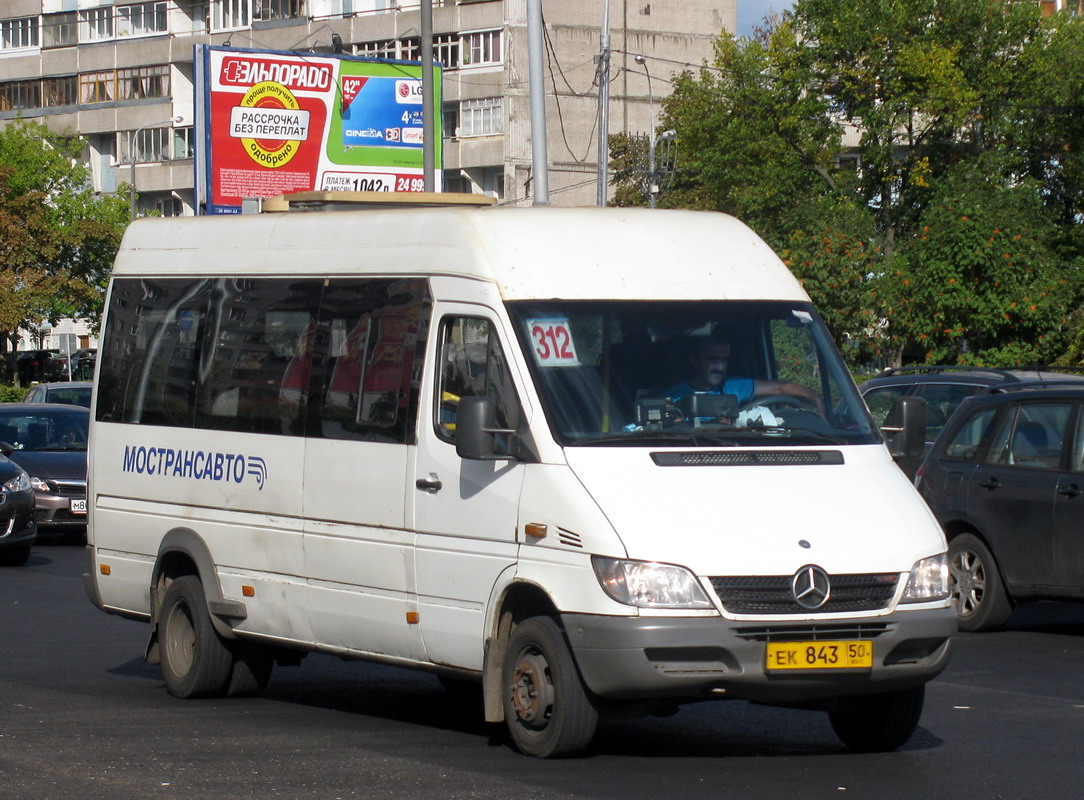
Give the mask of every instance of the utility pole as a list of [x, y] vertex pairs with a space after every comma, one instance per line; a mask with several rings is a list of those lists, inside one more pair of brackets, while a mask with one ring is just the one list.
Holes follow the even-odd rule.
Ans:
[[421, 44], [423, 121], [423, 187], [425, 192], [435, 192], [435, 123], [434, 116], [441, 111], [434, 108], [432, 12], [432, 0], [421, 0], [420, 40]]
[[603, 0], [603, 17], [601, 26], [599, 63], [597, 72], [599, 129], [597, 150], [598, 164], [597, 207], [606, 207], [608, 200], [608, 140], [609, 118], [609, 93], [611, 50], [609, 18], [609, 0]]
[[528, 36], [529, 80], [531, 118], [533, 205], [549, 205], [547, 139], [543, 65], [543, 29], [541, 0], [528, 0], [527, 32]]

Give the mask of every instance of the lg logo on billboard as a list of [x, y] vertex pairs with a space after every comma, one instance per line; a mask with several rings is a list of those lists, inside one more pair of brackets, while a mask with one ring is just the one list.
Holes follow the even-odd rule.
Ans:
[[402, 104], [422, 104], [422, 87], [420, 81], [404, 80], [396, 80], [395, 92], [396, 102]]

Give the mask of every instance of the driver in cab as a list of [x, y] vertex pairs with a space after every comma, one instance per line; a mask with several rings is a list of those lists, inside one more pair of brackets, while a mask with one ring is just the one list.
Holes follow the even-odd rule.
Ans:
[[810, 389], [794, 382], [775, 380], [762, 380], [743, 377], [732, 377], [727, 375], [731, 346], [726, 339], [706, 336], [701, 338], [688, 357], [694, 376], [691, 380], [674, 385], [666, 392], [672, 402], [677, 403], [683, 398], [696, 393], [725, 394], [735, 396], [740, 407], [759, 397], [779, 396], [792, 397], [813, 407], [823, 416], [824, 410], [821, 398]]

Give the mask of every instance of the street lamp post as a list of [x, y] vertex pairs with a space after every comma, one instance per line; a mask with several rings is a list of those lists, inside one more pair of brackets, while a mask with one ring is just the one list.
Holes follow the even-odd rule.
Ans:
[[183, 121], [183, 117], [175, 116], [169, 120], [159, 123], [150, 123], [136, 129], [134, 133], [129, 135], [128, 143], [130, 172], [130, 221], [134, 221], [137, 217], [136, 198], [136, 159], [135, 144], [143, 130], [179, 123]]
[[659, 192], [659, 182], [657, 173], [656, 154], [657, 143], [660, 139], [673, 137], [677, 134], [671, 130], [664, 132], [660, 137], [656, 137], [653, 104], [653, 98], [650, 73], [644, 55], [636, 55], [633, 61], [643, 67], [647, 81], [649, 112], [649, 143], [647, 184], [649, 208], [655, 209], [657, 196]]

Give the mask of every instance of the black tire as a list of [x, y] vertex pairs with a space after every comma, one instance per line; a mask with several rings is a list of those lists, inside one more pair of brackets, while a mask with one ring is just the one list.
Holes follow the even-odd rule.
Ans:
[[548, 617], [532, 617], [516, 626], [511, 634], [502, 671], [503, 701], [506, 722], [516, 747], [524, 754], [542, 758], [575, 756], [586, 750], [594, 736], [598, 723], [598, 711], [580, 676], [562, 632], [556, 623]]
[[995, 560], [983, 541], [971, 534], [959, 534], [949, 544], [948, 552], [951, 580], [951, 599], [957, 616], [960, 629], [966, 631], [981, 631], [1001, 627], [1008, 619], [1013, 608]]
[[924, 702], [924, 685], [915, 688], [855, 698], [844, 709], [829, 712], [830, 723], [840, 740], [851, 749], [861, 752], [880, 752], [893, 750], [901, 746], [911, 737], [918, 725]]
[[245, 641], [237, 641], [231, 647], [233, 658], [226, 696], [231, 697], [253, 697], [261, 694], [269, 681], [274, 665], [274, 655], [271, 649], [261, 645]]
[[0, 548], [0, 565], [5, 566], [22, 566], [28, 561], [32, 550], [32, 543], [28, 543], [15, 547]]
[[216, 632], [210, 618], [201, 583], [196, 576], [182, 576], [172, 580], [165, 593], [160, 614], [158, 633], [163, 677], [170, 694], [183, 698], [194, 698], [220, 696], [229, 688], [234, 655]]

